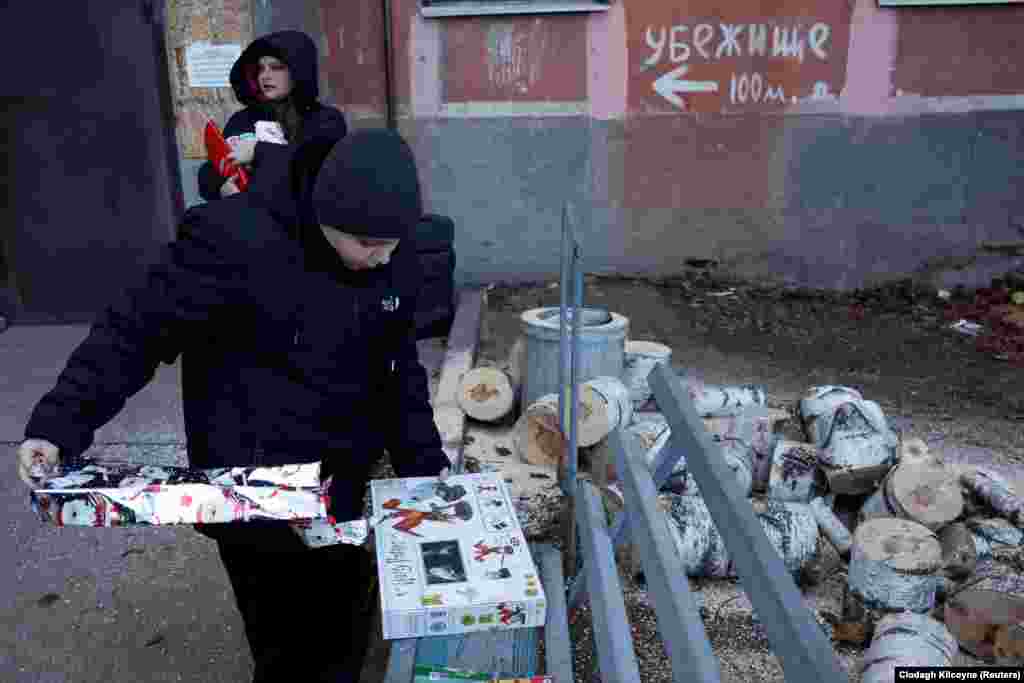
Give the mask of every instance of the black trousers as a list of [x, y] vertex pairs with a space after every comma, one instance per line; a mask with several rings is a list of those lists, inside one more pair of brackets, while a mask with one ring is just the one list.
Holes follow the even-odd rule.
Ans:
[[222, 562], [230, 579], [255, 664], [253, 683], [308, 681], [339, 683], [358, 683], [369, 636], [372, 581], [370, 555], [365, 548], [345, 544], [309, 550], [292, 530], [281, 524], [259, 525], [258, 529], [246, 525], [223, 525], [216, 538]]

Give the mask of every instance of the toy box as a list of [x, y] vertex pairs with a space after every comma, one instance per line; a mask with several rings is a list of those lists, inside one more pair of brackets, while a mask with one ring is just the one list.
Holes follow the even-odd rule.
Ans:
[[120, 526], [242, 522], [260, 519], [297, 520], [326, 518], [327, 500], [323, 493], [319, 475], [319, 463], [274, 467], [241, 467], [206, 470], [126, 464], [89, 463], [77, 468], [65, 469], [33, 491], [32, 505], [44, 521], [60, 526], [116, 527]]
[[546, 619], [546, 597], [502, 476], [497, 473], [454, 475], [442, 483], [436, 478], [379, 479], [370, 483], [385, 639], [457, 634], [476, 631], [543, 626]]

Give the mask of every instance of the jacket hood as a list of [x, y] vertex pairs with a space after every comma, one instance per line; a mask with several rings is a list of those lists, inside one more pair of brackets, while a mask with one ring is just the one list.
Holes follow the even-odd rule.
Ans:
[[288, 66], [293, 84], [292, 96], [299, 110], [303, 111], [311, 106], [319, 97], [318, 74], [318, 55], [315, 42], [304, 32], [289, 30], [269, 34], [254, 41], [246, 48], [232, 67], [230, 74], [230, 81], [237, 99], [245, 106], [261, 105], [265, 101], [259, 91], [257, 79], [258, 75], [257, 67], [260, 57], [273, 56], [282, 61]]

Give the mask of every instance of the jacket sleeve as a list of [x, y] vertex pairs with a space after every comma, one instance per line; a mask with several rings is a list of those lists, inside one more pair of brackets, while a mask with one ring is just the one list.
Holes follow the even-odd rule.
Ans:
[[[221, 200], [220, 190], [226, 179], [220, 176], [209, 161], [205, 161], [198, 171], [198, 184], [200, 196], [207, 201]], [[223, 133], [225, 138], [240, 135], [247, 132], [255, 132], [255, 128], [251, 118], [245, 110], [241, 110], [232, 115], [225, 126]]]
[[86, 338], [71, 354], [55, 385], [35, 406], [25, 429], [25, 438], [44, 439], [57, 445], [64, 460], [76, 458], [92, 445], [95, 430], [107, 423], [122, 409], [126, 401], [151, 380], [160, 362], [173, 363], [182, 349], [185, 335], [229, 306], [239, 305], [244, 295], [245, 269], [226, 257], [231, 251], [226, 232], [203, 220], [201, 208], [187, 211], [179, 230], [177, 240], [164, 247], [160, 259], [150, 267], [140, 283], [127, 291], [112, 305], [99, 314]]
[[428, 377], [425, 369], [419, 361], [415, 329], [415, 295], [400, 298], [400, 310], [405, 309], [400, 322], [400, 335], [394, 356], [394, 370], [391, 375], [391, 404], [397, 419], [393, 429], [384, 430], [387, 448], [392, 465], [399, 477], [437, 476], [443, 468], [453, 465], [442, 449], [442, 441], [434, 420], [434, 412], [430, 402]]

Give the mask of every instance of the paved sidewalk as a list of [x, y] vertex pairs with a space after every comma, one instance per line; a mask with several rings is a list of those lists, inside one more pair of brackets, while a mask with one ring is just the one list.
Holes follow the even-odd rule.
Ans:
[[[252, 667], [239, 616], [213, 542], [188, 527], [118, 529], [58, 528], [41, 525], [28, 506], [27, 492], [15, 474], [14, 446], [21, 442], [26, 421], [37, 400], [52, 387], [69, 354], [88, 332], [87, 326], [11, 326], [0, 337], [0, 497], [7, 512], [7, 534], [0, 557], [0, 681], [7, 683], [99, 683], [179, 681], [249, 683]], [[178, 365], [161, 367], [151, 383], [131, 399], [113, 422], [98, 431], [93, 451], [136, 461], [169, 465], [186, 463]], [[436, 390], [445, 356], [444, 339], [422, 340], [421, 357]]]

